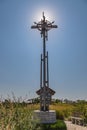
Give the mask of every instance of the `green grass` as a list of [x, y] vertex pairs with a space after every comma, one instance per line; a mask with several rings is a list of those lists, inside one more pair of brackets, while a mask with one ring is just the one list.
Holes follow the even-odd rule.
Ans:
[[32, 118], [33, 113], [34, 105], [29, 105], [23, 104], [16, 102], [14, 102], [14, 103], [10, 101], [5, 101], [7, 102], [2, 103], [4, 102], [0, 103], [0, 130], [36, 130], [39, 128], [36, 129], [36, 127], [37, 121]]
[[16, 101], [14, 100], [13, 102], [9, 100], [5, 100], [5, 101], [0, 103], [0, 130], [42, 130], [40, 129], [47, 130], [66, 130], [66, 127], [63, 121], [59, 120], [60, 119], [64, 120], [64, 113], [66, 113], [66, 109], [67, 109], [70, 107], [66, 105], [59, 106], [61, 105], [54, 105], [50, 106], [53, 107], [56, 111], [57, 119], [58, 119], [56, 123], [54, 124], [44, 124], [43, 126], [39, 125], [39, 126], [37, 125], [38, 121], [37, 121], [32, 118], [33, 114], [33, 110], [38, 109], [39, 109], [39, 104], [32, 104], [20, 103], [20, 102], [16, 100]]
[[66, 130], [66, 127], [63, 121], [59, 120], [57, 120], [57, 122], [53, 124], [49, 124], [39, 125], [36, 125], [40, 123], [39, 122], [33, 119], [33, 110], [38, 109], [39, 105], [29, 104], [22, 103], [15, 101], [17, 102], [12, 102], [9, 100], [4, 101], [6, 102], [1, 102], [0, 105], [0, 130]]
[[53, 124], [43, 124], [42, 126], [42, 130], [67, 130], [66, 126], [63, 120], [57, 120], [57, 122]]
[[53, 124], [46, 124], [40, 125], [38, 121], [33, 119], [32, 116], [33, 118], [33, 111], [39, 109], [40, 105], [39, 103], [37, 104], [28, 104], [24, 102], [20, 103], [20, 102], [19, 98], [18, 100], [14, 97], [12, 101], [9, 99], [8, 99], [3, 102], [2, 100], [0, 103], [0, 130], [66, 130], [66, 126], [63, 120], [66, 119], [70, 119], [70, 117], [73, 113], [77, 113], [83, 118], [84, 118], [85, 123], [87, 124], [87, 102], [83, 103], [85, 102], [80, 102], [72, 104], [58, 103], [54, 103], [50, 105], [50, 110], [56, 110], [56, 114], [57, 122]]
[[35, 110], [39, 109], [39, 104], [29, 104], [23, 103], [25, 102], [19, 103], [21, 102], [14, 99], [14, 101], [6, 100], [5, 101], [0, 103], [0, 130], [42, 130], [40, 129], [45, 130], [66, 130], [66, 126], [63, 120], [68, 117], [69, 117], [74, 107], [73, 105], [65, 104], [56, 104], [50, 105], [50, 109], [52, 110], [52, 109], [56, 110], [56, 112], [57, 122], [54, 124], [49, 124], [39, 125], [39, 126], [37, 125], [38, 121], [37, 121], [32, 118], [33, 114], [33, 110]]

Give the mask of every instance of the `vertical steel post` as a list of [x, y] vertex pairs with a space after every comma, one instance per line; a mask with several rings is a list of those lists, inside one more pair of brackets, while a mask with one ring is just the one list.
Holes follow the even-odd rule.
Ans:
[[[45, 34], [45, 28], [43, 28], [43, 80], [44, 94], [44, 111], [46, 111], [46, 99], [45, 96], [46, 98], [45, 92], [46, 94], [46, 89], [45, 91], [46, 87], [46, 47]], [[44, 21], [43, 21], [45, 25], [45, 16], [44, 18]]]
[[49, 64], [48, 59], [48, 50], [47, 52], [47, 85], [49, 88], [49, 67], [48, 62]]
[[42, 88], [42, 55], [41, 53], [41, 57], [40, 66], [40, 88]]
[[45, 88], [46, 78], [46, 51], [45, 38], [45, 30], [43, 30], [43, 85]]

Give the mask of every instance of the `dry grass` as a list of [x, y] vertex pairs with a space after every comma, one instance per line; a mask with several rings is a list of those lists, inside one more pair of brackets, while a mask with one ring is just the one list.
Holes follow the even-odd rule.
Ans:
[[73, 105], [69, 104], [53, 104], [55, 105], [50, 105], [50, 109], [56, 110], [59, 111], [69, 110], [69, 111], [73, 109], [75, 107]]
[[39, 105], [32, 105], [34, 104], [28, 105], [23, 103], [15, 102], [7, 101], [5, 102], [1, 102], [0, 105], [0, 130], [34, 130], [36, 127], [37, 121], [33, 119], [33, 110], [39, 107], [37, 106]]

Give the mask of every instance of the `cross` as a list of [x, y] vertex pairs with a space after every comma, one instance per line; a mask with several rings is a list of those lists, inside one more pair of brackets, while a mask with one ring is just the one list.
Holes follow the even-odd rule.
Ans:
[[[57, 28], [57, 25], [54, 25], [54, 21], [52, 22], [51, 22], [47, 20], [46, 19], [44, 15], [44, 11], [43, 14], [43, 19], [37, 23], [38, 22], [34, 22], [34, 25], [30, 27], [32, 28], [30, 29], [38, 29], [40, 32], [41, 36], [43, 39], [43, 54], [41, 54], [41, 67], [40, 82], [40, 88], [42, 88], [38, 91], [37, 92], [38, 95], [40, 95], [40, 110], [43, 111], [47, 111], [49, 110], [49, 106], [50, 102], [47, 100], [49, 100], [49, 96], [51, 100], [51, 95], [52, 95], [56, 92], [54, 91], [53, 90], [49, 88], [49, 79], [48, 64], [48, 52], [46, 52], [46, 40], [48, 40], [48, 31], [52, 29], [53, 28]], [[43, 81], [42, 83], [42, 79], [43, 77]]]
[[[47, 33], [50, 29], [59, 27], [56, 25], [52, 25], [54, 24], [54, 20], [53, 22], [51, 22], [45, 19], [44, 12], [43, 13], [43, 19], [41, 19], [41, 21], [37, 23], [38, 22], [34, 22], [35, 25], [31, 26], [31, 29], [38, 29], [41, 33], [41, 37], [45, 38], [44, 37], [46, 38], [47, 41], [48, 37], [48, 34]], [[44, 34], [45, 34], [45, 35], [44, 36]]]

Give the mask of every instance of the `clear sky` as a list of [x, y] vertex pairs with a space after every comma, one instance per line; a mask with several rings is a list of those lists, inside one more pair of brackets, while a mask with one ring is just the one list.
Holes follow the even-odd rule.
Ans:
[[48, 20], [54, 21], [58, 25], [58, 29], [52, 29], [49, 33], [47, 44], [47, 50], [49, 51], [49, 55], [50, 87], [56, 91], [55, 98], [65, 99], [66, 98], [74, 100], [79, 99], [87, 99], [87, 0], [0, 0], [0, 95], [3, 95], [4, 99], [7, 95], [11, 96], [13, 91], [14, 95], [20, 98], [20, 96], [24, 97], [28, 94], [28, 98], [33, 97], [37, 97], [36, 92], [40, 87], [39, 83], [40, 77], [40, 55], [42, 51], [43, 43], [42, 45], [42, 40], [40, 36], [40, 32], [36, 30], [32, 30], [31, 27], [34, 21], [40, 21], [43, 10], [47, 16]]

